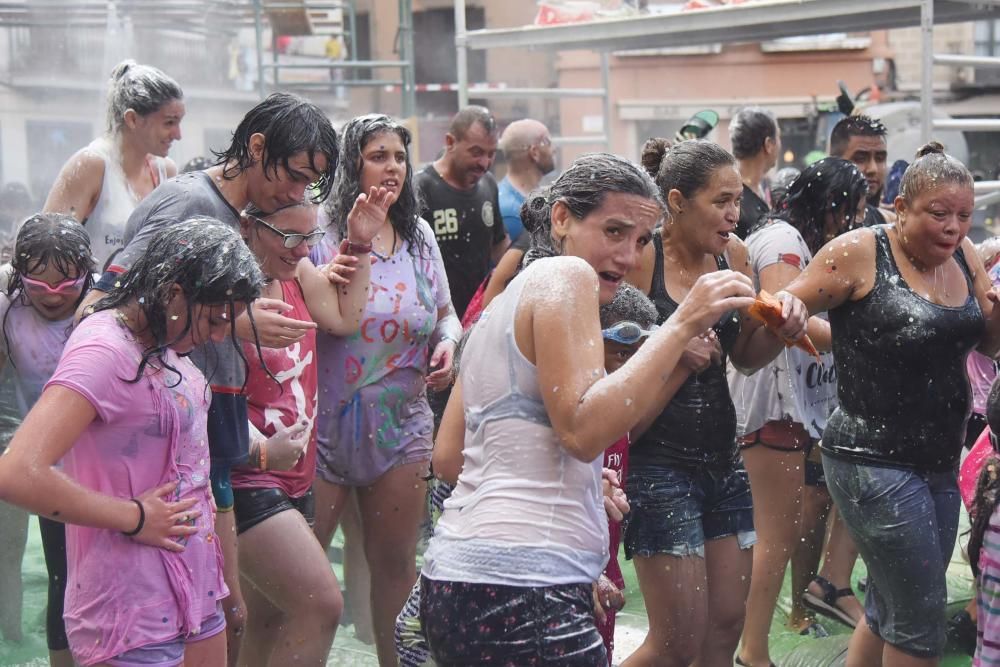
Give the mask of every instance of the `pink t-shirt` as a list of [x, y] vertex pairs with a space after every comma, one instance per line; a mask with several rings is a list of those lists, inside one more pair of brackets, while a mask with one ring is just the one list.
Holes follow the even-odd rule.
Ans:
[[91, 403], [98, 414], [63, 459], [65, 473], [85, 488], [126, 500], [175, 479], [181, 483], [167, 500], [195, 497], [201, 515], [191, 522], [200, 531], [182, 540], [186, 550], [177, 553], [141, 544], [113, 530], [66, 525], [68, 574], [64, 616], [70, 647], [77, 662], [86, 665], [98, 663], [136, 648], [198, 633], [202, 620], [215, 611], [216, 601], [229, 594], [222, 577], [222, 555], [214, 529], [214, 507], [210, 490], [207, 416], [210, 394], [203, 375], [190, 361], [168, 350], [163, 359], [182, 376], [151, 363], [138, 383], [128, 383], [137, 371], [143, 347], [109, 310], [85, 318], [71, 335], [58, 366], [46, 387], [58, 385], [74, 390]]
[[[297, 464], [288, 471], [261, 471], [245, 466], [232, 470], [232, 487], [237, 488], [281, 488], [290, 498], [298, 498], [307, 493], [315, 479], [316, 461], [316, 425], [317, 381], [316, 330], [309, 330], [302, 339], [285, 348], [261, 348], [263, 360], [274, 379], [261, 367], [260, 358], [254, 345], [244, 342], [243, 349], [249, 362], [247, 386], [248, 416], [254, 427], [267, 437], [273, 435], [279, 427], [287, 427], [304, 418], [309, 420], [312, 425], [306, 450]], [[293, 308], [284, 316], [301, 321], [312, 321], [301, 287], [296, 280], [281, 281], [283, 300]]]

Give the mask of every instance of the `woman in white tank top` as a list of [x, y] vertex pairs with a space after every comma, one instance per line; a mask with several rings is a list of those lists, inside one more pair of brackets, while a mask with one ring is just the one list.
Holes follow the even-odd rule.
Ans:
[[[480, 664], [501, 658], [512, 664], [598, 665], [607, 658], [594, 623], [590, 589], [608, 559], [608, 533], [601, 497], [601, 454], [645, 416], [661, 410], [672, 394], [668, 380], [688, 341], [730, 310], [750, 305], [754, 293], [749, 280], [736, 272], [722, 270], [700, 278], [672, 318], [614, 375], [605, 376], [598, 306], [611, 301], [623, 277], [636, 263], [664, 211], [655, 183], [642, 170], [622, 158], [603, 153], [581, 157], [547, 190], [528, 197], [521, 214], [533, 238], [524, 271], [492, 302], [468, 336], [461, 371], [438, 433], [433, 462], [439, 473], [462, 468], [427, 551], [421, 581], [421, 621], [438, 666]], [[800, 302], [794, 301], [782, 334], [793, 339], [801, 336], [806, 318]]]
[[166, 157], [172, 143], [181, 138], [180, 124], [185, 112], [182, 89], [174, 80], [156, 68], [127, 60], [114, 67], [109, 82], [106, 133], [73, 155], [62, 168], [45, 201], [44, 211], [71, 214], [85, 226], [91, 239], [91, 246], [99, 271], [124, 243], [125, 226], [132, 209], [161, 182], [176, 175], [176, 165]]

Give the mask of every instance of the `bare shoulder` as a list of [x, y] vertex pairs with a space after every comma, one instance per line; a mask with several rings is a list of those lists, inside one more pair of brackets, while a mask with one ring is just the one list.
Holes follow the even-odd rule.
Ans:
[[749, 254], [745, 242], [733, 234], [731, 234], [726, 249], [726, 255], [731, 269], [737, 271], [750, 275], [751, 269], [749, 259]]
[[530, 265], [524, 288], [524, 295], [537, 303], [544, 302], [545, 306], [561, 310], [566, 307], [574, 307], [582, 300], [591, 299], [596, 301], [599, 287], [597, 272], [584, 260], [578, 257], [562, 256], [539, 259]]
[[175, 177], [178, 173], [178, 168], [176, 164], [172, 159], [168, 157], [164, 157], [164, 169], [167, 179]]

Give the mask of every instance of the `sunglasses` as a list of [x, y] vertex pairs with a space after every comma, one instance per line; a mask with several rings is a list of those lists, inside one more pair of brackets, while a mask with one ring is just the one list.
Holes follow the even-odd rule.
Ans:
[[80, 289], [86, 279], [88, 274], [84, 273], [76, 278], [66, 279], [53, 286], [44, 281], [30, 278], [22, 274], [21, 279], [24, 288], [29, 291], [41, 293], [59, 295], [70, 294]]
[[280, 230], [263, 220], [255, 216], [247, 216], [252, 218], [255, 222], [262, 225], [283, 238], [283, 247], [287, 249], [292, 249], [297, 247], [304, 242], [310, 248], [314, 247], [320, 243], [325, 236], [325, 232], [321, 230], [314, 231], [307, 234], [297, 233], [287, 233]]
[[606, 329], [602, 330], [602, 335], [603, 339], [629, 345], [635, 344], [645, 337], [651, 336], [658, 329], [658, 325], [654, 325], [649, 329], [644, 329], [635, 322], [627, 321], [621, 321]]

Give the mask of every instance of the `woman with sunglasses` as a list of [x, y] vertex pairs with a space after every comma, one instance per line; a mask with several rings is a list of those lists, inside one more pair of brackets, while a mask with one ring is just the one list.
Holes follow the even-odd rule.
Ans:
[[[0, 296], [0, 321], [3, 327], [0, 342], [0, 367], [9, 365], [12, 372], [18, 406], [22, 419], [38, 399], [45, 384], [54, 372], [73, 327], [73, 315], [76, 307], [92, 284], [95, 265], [86, 231], [72, 217], [60, 214], [41, 213], [27, 218], [18, 232], [12, 263], [13, 271], [5, 293]], [[65, 525], [39, 514], [39, 524], [49, 581], [46, 617], [46, 636], [52, 665], [73, 665], [63, 619], [63, 609], [67, 571]]]
[[[522, 208], [522, 218], [533, 239], [524, 271], [487, 308], [469, 334], [461, 370], [438, 432], [434, 460], [459, 464], [458, 482], [427, 549], [421, 577], [421, 621], [437, 665], [470, 665], [496, 661], [513, 664], [599, 665], [608, 659], [594, 620], [592, 587], [608, 560], [608, 528], [601, 493], [602, 452], [649, 414], [657, 414], [672, 395], [671, 373], [677, 368], [687, 343], [729, 311], [754, 303], [750, 279], [733, 271], [716, 271], [695, 281], [675, 312], [618, 371], [606, 376], [598, 305], [611, 302], [625, 275], [635, 268], [664, 211], [657, 185], [640, 168], [617, 156], [601, 153], [580, 157], [548, 189], [532, 194]], [[781, 333], [793, 339], [800, 337], [806, 317], [799, 307], [791, 310]]]
[[[324, 664], [337, 628], [343, 601], [325, 553], [312, 532], [315, 510], [312, 489], [316, 468], [317, 365], [315, 328], [301, 339], [283, 348], [256, 348], [245, 343], [242, 348], [249, 361], [246, 389], [251, 432], [250, 463], [233, 470], [232, 480], [241, 580], [248, 611], [246, 633], [241, 646], [241, 662], [248, 665]], [[325, 235], [317, 226], [317, 207], [308, 198], [270, 214], [250, 203], [241, 215], [242, 235], [259, 262], [266, 281], [262, 296], [287, 304], [286, 317], [316, 324], [319, 330], [334, 336], [349, 336], [357, 332], [368, 295], [371, 241], [388, 207], [388, 192], [383, 188], [373, 188], [357, 197], [348, 216], [348, 230], [337, 261], [351, 266], [352, 280], [344, 287], [330, 280], [330, 265], [318, 268], [308, 259], [309, 252]]]
[[452, 308], [446, 273], [433, 231], [419, 216], [409, 154], [411, 135], [407, 129], [385, 115], [371, 114], [348, 121], [342, 133], [341, 156], [333, 191], [324, 208], [330, 222], [327, 239], [312, 257], [327, 262], [349, 231], [349, 212], [358, 194], [380, 186], [387, 191], [390, 205], [380, 221], [371, 246], [371, 294], [364, 311], [360, 334], [349, 338], [320, 335], [319, 342], [322, 411], [319, 416], [317, 479], [317, 535], [323, 545], [328, 545], [352, 490], [357, 500], [365, 554], [370, 570], [372, 622], [380, 664], [395, 664], [394, 623], [416, 580], [416, 548], [419, 525], [425, 514], [426, 475], [432, 447], [433, 417], [427, 400], [427, 388], [442, 389], [449, 383], [454, 348], [463, 330]]

